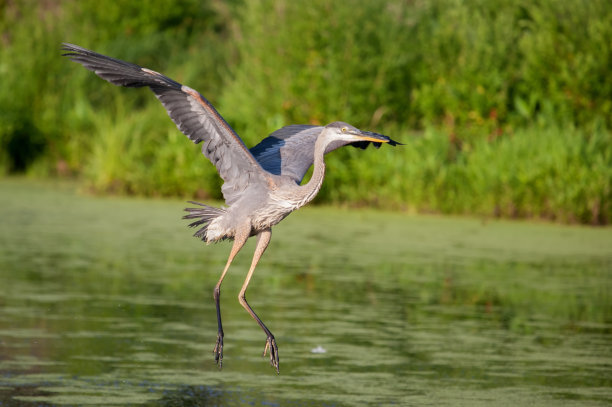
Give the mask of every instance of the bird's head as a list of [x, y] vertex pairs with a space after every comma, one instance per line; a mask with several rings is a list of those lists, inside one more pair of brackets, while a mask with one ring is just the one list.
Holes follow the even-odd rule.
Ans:
[[360, 130], [350, 124], [343, 122], [333, 122], [324, 127], [324, 134], [332, 144], [339, 144], [344, 145], [349, 144], [364, 149], [371, 143], [377, 148], [379, 148], [383, 142], [393, 146], [402, 144], [395, 141], [384, 135], [372, 132]]

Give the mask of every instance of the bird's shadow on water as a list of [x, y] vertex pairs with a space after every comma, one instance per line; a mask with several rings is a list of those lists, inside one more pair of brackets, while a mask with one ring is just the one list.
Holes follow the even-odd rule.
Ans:
[[198, 386], [182, 386], [173, 390], [165, 391], [162, 397], [149, 405], [157, 407], [214, 407], [241, 406], [245, 405], [252, 406], [264, 406], [268, 407], [283, 406], [310, 406], [339, 407], [339, 404], [327, 403], [322, 403], [315, 401], [280, 399], [276, 398], [272, 399], [268, 399], [260, 392], [255, 389], [245, 390], [238, 388], [234, 390], [230, 390], [219, 386], [209, 386], [202, 385]]
[[201, 386], [182, 386], [174, 390], [164, 392], [164, 395], [158, 400], [150, 404], [151, 406], [162, 407], [214, 407], [241, 406], [245, 405], [252, 406], [264, 406], [268, 407], [283, 406], [338, 406], [335, 404], [320, 404], [316, 402], [302, 400], [274, 399], [266, 399], [264, 395], [254, 389], [245, 391], [241, 389], [231, 390], [226, 389], [219, 386]]
[[164, 391], [162, 397], [150, 405], [161, 407], [191, 407], [202, 406], [211, 407], [243, 404], [256, 405], [265, 405], [274, 406], [280, 404], [263, 402], [257, 403], [253, 399], [246, 398], [238, 391], [230, 391], [222, 389], [216, 386], [207, 386], [202, 385], [198, 386], [182, 386], [173, 390]]

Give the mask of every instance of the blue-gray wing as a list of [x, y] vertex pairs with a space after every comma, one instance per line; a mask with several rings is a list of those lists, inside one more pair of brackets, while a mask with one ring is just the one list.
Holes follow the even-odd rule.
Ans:
[[128, 87], [141, 87], [148, 86], [165, 107], [170, 117], [181, 131], [196, 144], [202, 142], [202, 152], [215, 166], [224, 182], [222, 192], [227, 203], [231, 204], [250, 183], [263, 178], [263, 169], [240, 138], [210, 103], [196, 91], [173, 80], [157, 72], [123, 61], [105, 56], [72, 44], [64, 44], [62, 50], [67, 51], [64, 55], [95, 73], [102, 78], [116, 85]]
[[[273, 132], [250, 150], [263, 169], [273, 174], [287, 176], [299, 184], [314, 161], [314, 152], [316, 140], [325, 127], [320, 126], [306, 125], [289, 125]], [[326, 147], [325, 154], [348, 144], [354, 147], [364, 149], [371, 144], [378, 149], [382, 143], [363, 141], [349, 143], [339, 140], [329, 143]], [[389, 144], [394, 145], [400, 144], [389, 139]], [[371, 132], [363, 131], [366, 135]], [[380, 137], [381, 135], [372, 133]]]
[[297, 184], [300, 184], [304, 176], [314, 161], [314, 149], [317, 138], [323, 129], [321, 126], [303, 125], [290, 125], [277, 130], [264, 139], [250, 150], [254, 157], [265, 170], [273, 174], [287, 176], [294, 180]]

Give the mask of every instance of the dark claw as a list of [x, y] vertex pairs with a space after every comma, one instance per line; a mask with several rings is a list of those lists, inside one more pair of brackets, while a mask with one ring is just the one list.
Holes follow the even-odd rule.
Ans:
[[275, 340], [274, 336], [268, 336], [264, 350], [263, 354], [264, 358], [269, 348], [270, 351], [270, 361], [271, 365], [275, 368], [279, 375], [279, 360], [278, 349]]
[[218, 332], [218, 334], [216, 344], [214, 349], [213, 352], [215, 356], [215, 360], [220, 370], [221, 368], [222, 370], [223, 349], [223, 334], [222, 332]]

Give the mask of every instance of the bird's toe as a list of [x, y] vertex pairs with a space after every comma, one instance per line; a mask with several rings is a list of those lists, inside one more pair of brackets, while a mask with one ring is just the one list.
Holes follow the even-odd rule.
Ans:
[[274, 336], [268, 336], [264, 350], [263, 355], [265, 357], [269, 349], [270, 352], [270, 361], [271, 365], [275, 368], [278, 375], [279, 371], [279, 361], [278, 348]]
[[213, 352], [215, 356], [215, 361], [220, 369], [222, 368], [223, 352], [223, 334], [219, 332], [217, 339]]

